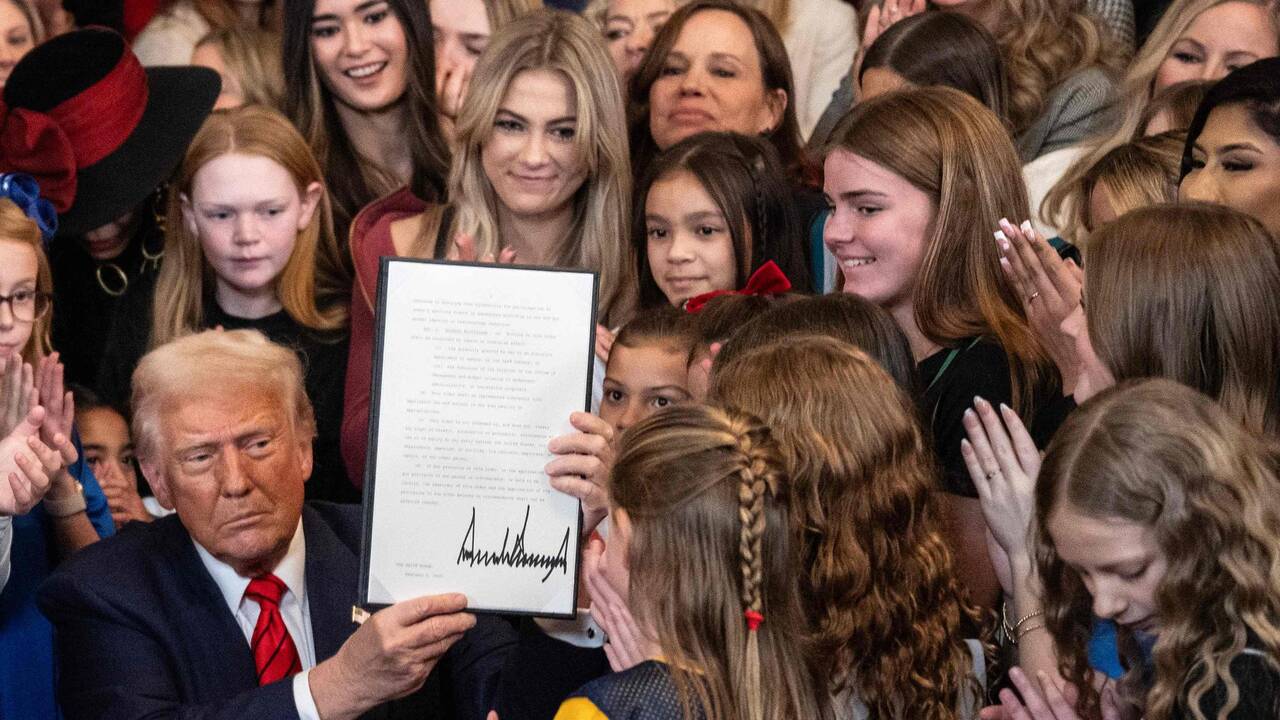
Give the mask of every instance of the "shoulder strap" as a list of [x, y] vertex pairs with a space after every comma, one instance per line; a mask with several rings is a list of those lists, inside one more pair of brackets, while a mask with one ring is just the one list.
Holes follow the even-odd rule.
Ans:
[[967, 346], [954, 348], [950, 350], [942, 365], [930, 382], [925, 391], [927, 392], [942, 378], [946, 371], [961, 353], [971, 349], [979, 343], [981, 339], [980, 337], [972, 340]]

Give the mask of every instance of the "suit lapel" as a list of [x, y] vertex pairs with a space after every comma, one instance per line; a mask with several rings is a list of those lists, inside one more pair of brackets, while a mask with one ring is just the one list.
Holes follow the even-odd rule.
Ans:
[[352, 607], [356, 604], [359, 569], [358, 559], [352, 550], [338, 538], [331, 527], [311, 508], [303, 506], [303, 523], [306, 546], [306, 585], [317, 664], [333, 656], [355, 629], [350, 615]]
[[[257, 686], [256, 670], [248, 642], [212, 577], [208, 573], [195, 549], [192, 539], [174, 515], [161, 521], [172, 523], [165, 535], [168, 555], [176, 572], [162, 573], [161, 577], [172, 578], [175, 585], [175, 598], [182, 613], [182, 624], [193, 631], [183, 635], [196, 641], [197, 645], [189, 649], [200, 676], [190, 680], [203, 686], [238, 692]], [[201, 662], [205, 657], [211, 662]]]

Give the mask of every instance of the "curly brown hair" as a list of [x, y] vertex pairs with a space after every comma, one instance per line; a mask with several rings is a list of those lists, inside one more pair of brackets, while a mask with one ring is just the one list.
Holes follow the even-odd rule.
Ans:
[[[1246, 431], [1207, 396], [1167, 379], [1122, 383], [1096, 396], [1070, 416], [1049, 445], [1037, 486], [1036, 561], [1044, 586], [1045, 620], [1059, 652], [1059, 672], [1080, 690], [1079, 710], [1091, 718], [1099, 708], [1099, 695], [1091, 680], [1087, 649], [1093, 623], [1092, 598], [1079, 574], [1058, 558], [1047, 522], [1057, 507], [1069, 502], [1073, 511], [1094, 518], [1114, 518], [1151, 526], [1168, 566], [1155, 594], [1160, 629], [1154, 649], [1154, 683], [1140, 702], [1148, 720], [1188, 717], [1206, 720], [1201, 703], [1218, 684], [1225, 688], [1226, 704], [1217, 716], [1227, 718], [1244, 693], [1230, 673], [1231, 663], [1242, 653], [1249, 633], [1257, 637], [1268, 667], [1280, 673], [1280, 561], [1280, 509], [1274, 501], [1280, 494], [1280, 450], [1272, 441]], [[1133, 662], [1125, 685], [1136, 686], [1143, 663]], [[1120, 627], [1120, 647], [1134, 647], [1132, 632]]]
[[852, 691], [877, 718], [897, 717], [907, 708], [912, 718], [951, 720], [976, 697], [971, 655], [961, 636], [961, 621], [977, 614], [965, 604], [942, 531], [935, 470], [911, 400], [868, 354], [830, 337], [789, 338], [745, 352], [714, 372], [712, 396], [717, 402], [761, 415], [780, 441], [790, 482], [792, 533], [799, 533], [803, 566], [808, 569], [802, 586], [819, 656], [831, 664], [831, 691]]

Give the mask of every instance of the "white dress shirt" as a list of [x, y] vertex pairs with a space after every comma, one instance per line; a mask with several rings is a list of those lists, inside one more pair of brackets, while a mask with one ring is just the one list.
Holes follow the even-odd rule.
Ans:
[[[288, 587], [280, 602], [280, 611], [285, 625], [296, 647], [302, 669], [292, 680], [295, 703], [301, 720], [320, 720], [309, 685], [309, 670], [316, 665], [316, 661], [305, 579], [305, 545], [301, 519], [284, 558], [271, 572]], [[243, 632], [246, 642], [250, 644], [261, 610], [258, 602], [245, 598], [245, 592], [252, 578], [241, 577], [233, 568], [217, 559], [193, 539], [193, 543], [205, 567], [217, 585], [227, 605]]]
[[0, 516], [0, 589], [2, 591], [7, 582], [10, 572], [10, 554], [12, 538], [12, 518], [8, 516]]

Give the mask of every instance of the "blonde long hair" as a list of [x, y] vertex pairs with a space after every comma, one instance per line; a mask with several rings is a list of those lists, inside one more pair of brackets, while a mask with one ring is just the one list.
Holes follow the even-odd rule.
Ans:
[[832, 692], [850, 690], [867, 705], [871, 717], [891, 718], [908, 709], [910, 717], [932, 720], [956, 720], [959, 707], [976, 706], [979, 689], [972, 672], [972, 657], [961, 636], [963, 619], [976, 620], [976, 611], [966, 607], [949, 549], [943, 539], [943, 520], [934, 490], [939, 482], [911, 400], [878, 363], [860, 349], [831, 338], [813, 336], [787, 339], [744, 352], [713, 372], [711, 396], [715, 401], [759, 415], [771, 427], [781, 449], [790, 482], [791, 525], [806, 571], [801, 585], [819, 654], [829, 663]]
[[1256, 219], [1222, 206], [1202, 204], [1167, 205], [1136, 209], [1100, 229], [1092, 238], [1084, 259], [1087, 272], [1084, 294], [1089, 336], [1100, 359], [1116, 378], [1163, 377], [1176, 380], [1214, 397], [1230, 415], [1255, 432], [1280, 436], [1280, 316], [1274, 308], [1275, 291], [1280, 285], [1280, 245]]
[[[53, 283], [51, 269], [43, 245], [42, 235], [38, 225], [14, 202], [6, 198], [0, 198], [0, 239], [30, 246], [35, 255], [37, 262], [36, 291], [45, 295], [48, 302], [52, 301]], [[41, 358], [51, 352], [51, 329], [53, 312], [52, 308], [34, 321], [30, 336], [21, 351], [24, 361], [33, 365]]]
[[1120, 215], [1142, 207], [1176, 201], [1186, 136], [1185, 130], [1172, 130], [1158, 135], [1141, 137], [1112, 149], [1084, 173], [1073, 190], [1073, 198], [1070, 204], [1073, 210], [1073, 243], [1083, 246], [1089, 234], [1099, 226], [1092, 214], [1090, 199], [1093, 192], [1100, 186], [1104, 189], [1115, 214]]
[[[745, 413], [694, 404], [665, 409], [630, 428], [623, 436], [610, 481], [610, 496], [615, 508], [625, 511], [634, 526], [628, 553], [632, 609], [640, 625], [652, 628], [672, 676], [686, 720], [701, 716], [711, 720], [752, 720], [829, 717], [829, 697], [803, 641], [805, 629], [796, 587], [798, 568], [788, 527], [785, 472], [779, 449], [766, 426]], [[761, 614], [764, 620], [754, 632], [748, 628], [747, 611]]]
[[[190, 194], [195, 174], [207, 163], [220, 156], [232, 153], [263, 156], [283, 167], [290, 173], [301, 196], [312, 182], [323, 182], [323, 175], [305, 140], [283, 116], [266, 108], [251, 106], [213, 113], [193, 139], [170, 192], [166, 222], [165, 257], [156, 284], [150, 343], [153, 348], [203, 328], [203, 308], [212, 278], [199, 238], [191, 233], [182, 215], [182, 197]], [[319, 254], [337, 252], [328, 197], [324, 192], [308, 226], [299, 232], [292, 254], [277, 279], [276, 294], [288, 315], [302, 326], [323, 331], [345, 327], [349, 297], [344, 295], [340, 280], [316, 273]]]
[[[587, 179], [574, 197], [574, 218], [569, 235], [553, 255], [556, 266], [594, 269], [600, 273], [600, 322], [616, 326], [630, 317], [636, 305], [635, 270], [627, 245], [632, 189], [624, 107], [618, 80], [598, 33], [585, 18], [561, 11], [539, 10], [516, 19], [496, 31], [476, 67], [457, 123], [455, 157], [449, 179], [449, 195], [457, 210], [451, 233], [468, 233], [476, 240], [477, 255], [497, 254], [503, 243], [498, 225], [499, 201], [482, 164], [482, 146], [490, 138], [501, 101], [515, 77], [523, 71], [538, 69], [555, 70], [569, 81], [576, 99], [577, 125], [573, 141], [588, 169]], [[419, 238], [418, 247], [434, 245], [435, 238]]]
[[991, 30], [1001, 50], [1009, 80], [1009, 118], [1016, 135], [1029, 127], [1041, 115], [1047, 97], [1061, 82], [1074, 73], [1095, 66], [1118, 73], [1122, 62], [1120, 46], [1087, 9], [1084, 0], [1001, 0], [998, 25]]
[[[1199, 704], [1218, 682], [1226, 686], [1226, 704], [1217, 717], [1227, 717], [1241, 692], [1229, 668], [1245, 647], [1248, 633], [1255, 634], [1271, 672], [1280, 672], [1280, 517], [1275, 498], [1280, 496], [1279, 453], [1275, 444], [1247, 432], [1206, 396], [1171, 380], [1155, 379], [1121, 384], [1102, 392], [1069, 416], [1048, 447], [1036, 489], [1035, 555], [1044, 586], [1045, 619], [1059, 652], [1059, 671], [1081, 691], [1080, 707], [1084, 717], [1096, 717], [1098, 691], [1090, 681], [1087, 646], [1093, 624], [1090, 594], [1078, 574], [1058, 558], [1047, 524], [1054, 511], [1068, 503], [1075, 512], [1103, 520], [1117, 518], [1150, 527], [1169, 565], [1155, 592], [1160, 629], [1154, 649], [1154, 683], [1146, 695], [1144, 717], [1153, 720], [1188, 717], [1205, 720]], [[1121, 646], [1133, 646], [1131, 632], [1121, 627]], [[1130, 673], [1142, 673], [1143, 664], [1136, 661]]]
[[1153, 95], [1156, 75], [1173, 46], [1200, 14], [1209, 9], [1232, 2], [1243, 2], [1268, 8], [1278, 39], [1280, 34], [1280, 11], [1275, 0], [1174, 0], [1129, 65], [1121, 84], [1122, 120], [1112, 132], [1093, 141], [1086, 152], [1077, 159], [1051, 190], [1037, 210], [1040, 217], [1052, 226], [1068, 228], [1068, 219], [1074, 211], [1071, 205], [1075, 197], [1072, 190], [1088, 170], [1109, 151], [1141, 135], [1144, 112]]
[[974, 98], [953, 88], [936, 86], [891, 93], [858, 104], [834, 129], [828, 152], [845, 149], [889, 169], [929, 196], [936, 210], [916, 283], [914, 309], [916, 326], [930, 341], [952, 348], [965, 339], [983, 335], [997, 340], [1008, 355], [1015, 408], [1024, 418], [1034, 414], [1033, 397], [1054, 378], [1050, 363], [1028, 324], [1021, 302], [1002, 272], [992, 230], [997, 219], [1026, 217], [1028, 202], [1017, 152], [1001, 120]]

